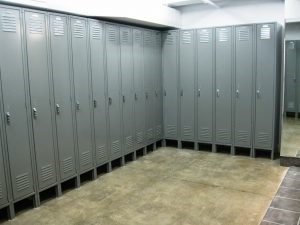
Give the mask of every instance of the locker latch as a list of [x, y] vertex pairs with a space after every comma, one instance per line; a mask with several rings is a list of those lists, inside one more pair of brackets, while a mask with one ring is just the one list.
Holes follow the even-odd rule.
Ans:
[[93, 100], [93, 105], [95, 109], [97, 106], [97, 101], [95, 100]]
[[6, 121], [9, 126], [10, 123], [10, 113], [8, 112], [6, 112]]
[[125, 103], [125, 95], [122, 96], [123, 100], [123, 103]]
[[183, 96], [183, 90], [181, 90], [180, 95]]
[[198, 89], [198, 97], [200, 97], [200, 89]]
[[56, 104], [56, 113], [59, 114], [60, 114], [60, 108], [59, 104]]
[[80, 105], [79, 101], [76, 101], [76, 109], [79, 110], [80, 110]]
[[135, 92], [135, 97], [134, 95], [135, 100], [138, 100], [138, 97], [136, 93]]
[[257, 92], [256, 90], [257, 98], [260, 98], [261, 94], [260, 90], [258, 88]]
[[146, 91], [145, 96], [147, 100], [148, 98], [148, 93]]
[[33, 118], [36, 119], [37, 119], [37, 109], [35, 108], [31, 109], [33, 110]]
[[166, 90], [164, 90], [164, 96], [166, 96]]
[[113, 98], [109, 97], [109, 102], [108, 102], [110, 106], [112, 103], [112, 99]]
[[216, 92], [217, 93], [217, 97], [220, 97], [220, 90], [218, 88]]
[[159, 92], [155, 91], [155, 96], [158, 97], [158, 93]]
[[236, 97], [239, 98], [239, 90], [237, 88], [236, 93]]

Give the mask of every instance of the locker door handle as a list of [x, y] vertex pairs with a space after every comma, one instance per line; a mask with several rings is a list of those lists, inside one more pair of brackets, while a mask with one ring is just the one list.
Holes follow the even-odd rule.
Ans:
[[146, 91], [145, 96], [147, 100], [148, 98], [148, 93]]
[[121, 96], [123, 97], [123, 103], [125, 103], [125, 95]]
[[135, 97], [134, 95], [135, 100], [138, 100], [138, 97], [136, 93], [135, 92]]
[[56, 113], [59, 114], [60, 114], [60, 108], [59, 104], [56, 104]]
[[258, 90], [256, 91], [257, 97], [258, 98], [260, 98], [261, 94], [260, 90]]
[[6, 112], [6, 121], [9, 126], [10, 123], [10, 118], [11, 116], [9, 112]]
[[37, 109], [35, 108], [32, 109], [33, 113], [33, 118], [36, 119], [37, 119]]
[[166, 96], [166, 91], [164, 89], [164, 96]]
[[109, 97], [109, 105], [113, 104], [112, 103], [112, 99], [113, 98]]
[[183, 90], [181, 90], [180, 95], [183, 96]]
[[239, 90], [236, 90], [236, 97], [239, 98]]
[[80, 104], [78, 100], [76, 103], [76, 109], [79, 110], [80, 110]]
[[202, 90], [198, 89], [198, 97], [200, 97], [200, 93], [202, 93], [200, 91]]
[[93, 100], [93, 105], [95, 109], [97, 106], [97, 101], [95, 100]]
[[158, 93], [159, 92], [155, 91], [155, 96], [158, 97]]
[[216, 92], [217, 93], [217, 97], [220, 97], [220, 90], [218, 88]]

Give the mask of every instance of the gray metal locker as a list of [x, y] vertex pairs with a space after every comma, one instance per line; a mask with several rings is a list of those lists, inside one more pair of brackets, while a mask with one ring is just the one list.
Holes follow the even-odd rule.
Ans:
[[[12, 189], [14, 200], [20, 199], [34, 193], [33, 182], [33, 173], [31, 157], [31, 150], [29, 140], [29, 127], [27, 109], [25, 85], [25, 75], [24, 71], [25, 67], [25, 61], [23, 61], [23, 54], [24, 46], [22, 41], [21, 16], [19, 9], [0, 7], [0, 43], [0, 60], [1, 78], [3, 105], [5, 114], [5, 131], [10, 168], [10, 173], [12, 184]], [[16, 136], [19, 139], [16, 141]]]
[[155, 41], [154, 52], [154, 56], [155, 64], [154, 62], [155, 78], [155, 85], [154, 83], [155, 89], [155, 112], [155, 134], [156, 140], [161, 140], [163, 137], [162, 127], [163, 121], [163, 92], [162, 87], [163, 89], [162, 78], [162, 43], [161, 32], [156, 31], [158, 32], [155, 32]]
[[134, 106], [133, 77], [133, 53], [132, 49], [133, 45], [132, 38], [132, 29], [125, 27], [120, 28], [121, 52], [121, 66], [122, 88], [122, 99], [123, 105], [122, 109], [123, 119], [122, 117], [123, 123], [123, 135], [124, 151], [124, 155], [129, 153], [134, 150], [134, 142], [133, 138], [134, 134]]
[[48, 58], [47, 30], [46, 23], [47, 18], [45, 13], [33, 11], [25, 11], [26, 41], [28, 70], [29, 76], [30, 92], [32, 111], [32, 118], [34, 138], [34, 147], [36, 156], [37, 172], [39, 189], [42, 189], [54, 184], [57, 179], [56, 173], [55, 152], [53, 133], [53, 118], [51, 105], [52, 101], [50, 92], [52, 83], [50, 83], [49, 74], [50, 74]]
[[88, 55], [88, 39], [87, 35], [88, 31], [86, 21], [86, 19], [71, 17], [72, 44], [73, 74], [74, 78], [75, 98], [75, 102], [77, 134], [78, 151], [79, 163], [79, 171], [84, 172], [91, 169], [93, 166], [93, 157], [92, 130], [91, 107], [91, 92], [90, 75]]
[[256, 40], [257, 44], [256, 57], [256, 94], [255, 117], [255, 136], [254, 147], [260, 149], [264, 149], [269, 150], [273, 149], [275, 128], [275, 114], [276, 106], [275, 108], [276, 84], [276, 62], [277, 58], [276, 49], [276, 29], [275, 24], [258, 24], [256, 27], [256, 31], [257, 35]]
[[164, 95], [163, 102], [163, 121], [164, 139], [177, 139], [179, 135], [178, 134], [178, 121], [179, 117], [178, 110], [179, 110], [178, 103], [178, 90], [179, 86], [178, 55], [178, 48], [179, 44], [178, 41], [178, 37], [179, 31], [170, 31], [163, 33], [162, 54], [163, 60], [162, 58], [163, 94]]
[[252, 133], [252, 118], [253, 80], [254, 66], [253, 59], [254, 55], [253, 52], [254, 48], [253, 31], [253, 25], [247, 25], [245, 26], [237, 26], [235, 29], [235, 113], [235, 120], [234, 122], [235, 126], [234, 131], [235, 139], [235, 146], [244, 147], [251, 147]]
[[107, 143], [107, 132], [108, 128], [107, 119], [107, 79], [105, 73], [105, 58], [104, 39], [105, 41], [104, 25], [100, 22], [96, 20], [89, 20], [90, 45], [92, 82], [94, 115], [95, 142], [96, 152], [96, 159], [97, 165], [105, 164], [108, 160], [109, 154], [109, 149]]
[[[8, 199], [7, 186], [4, 163], [4, 154], [2, 146], [2, 142], [0, 139], [0, 208], [8, 203]], [[0, 9], [1, 11], [1, 7]], [[2, 133], [2, 130], [1, 131]]]
[[186, 141], [191, 141], [195, 139], [195, 76], [195, 64], [196, 66], [195, 59], [195, 45], [194, 30], [181, 30], [180, 33], [180, 94], [180, 120], [181, 140]]
[[232, 87], [233, 89], [232, 80], [232, 27], [223, 27], [221, 28], [216, 28], [216, 91], [216, 119], [215, 123], [216, 135], [216, 144], [232, 144]]
[[286, 62], [285, 67], [285, 93], [284, 97], [285, 107], [285, 112], [297, 112], [297, 88], [296, 90], [297, 84], [297, 42], [295, 41], [287, 41], [286, 44], [286, 53], [285, 58]]
[[133, 29], [133, 54], [134, 76], [134, 100], [135, 98], [134, 107], [134, 116], [135, 122], [134, 120], [135, 128], [135, 148], [136, 150], [144, 147], [145, 139], [145, 102], [144, 79], [143, 56], [143, 38], [142, 31], [138, 29]]
[[143, 32], [144, 50], [144, 58], [143, 56], [144, 62], [144, 81], [145, 93], [146, 103], [145, 105], [146, 109], [145, 114], [146, 120], [146, 126], [145, 130], [146, 138], [146, 142], [149, 143], [153, 142], [154, 138], [154, 89], [153, 91], [154, 83], [154, 75], [153, 70], [154, 70], [153, 66], [154, 58], [153, 52], [154, 46], [154, 39], [153, 32], [148, 30], [147, 30]]
[[122, 156], [122, 137], [121, 120], [122, 116], [121, 105], [121, 93], [120, 64], [120, 40], [119, 29], [116, 25], [110, 24], [106, 24], [106, 50], [107, 64], [108, 90], [108, 98], [109, 126], [109, 134], [111, 154], [111, 161]]
[[199, 142], [204, 143], [212, 143], [213, 139], [213, 116], [214, 100], [213, 96], [214, 88], [214, 55], [213, 51], [214, 47], [214, 28], [198, 29], [197, 32], [197, 81], [198, 85], [197, 90], [197, 125], [198, 131], [197, 138]]
[[57, 14], [52, 14], [49, 16], [50, 24], [50, 35], [51, 55], [52, 75], [54, 90], [54, 102], [56, 126], [57, 140], [58, 156], [59, 160], [60, 176], [62, 180], [63, 180], [76, 175], [76, 155], [73, 122], [72, 98], [71, 77], [69, 40], [68, 25], [68, 21], [66, 16]]

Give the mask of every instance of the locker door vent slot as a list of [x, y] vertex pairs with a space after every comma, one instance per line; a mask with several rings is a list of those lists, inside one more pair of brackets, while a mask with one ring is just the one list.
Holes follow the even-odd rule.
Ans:
[[199, 37], [199, 42], [202, 43], [209, 43], [210, 39], [210, 34], [208, 30], [204, 29], [202, 30], [200, 30]]
[[218, 33], [218, 41], [221, 42], [227, 42], [229, 39], [229, 33], [228, 29], [224, 28], [221, 28]]
[[84, 25], [82, 21], [78, 20], [77, 19], [73, 25], [74, 37], [79, 38], [83, 38], [84, 36]]
[[2, 19], [1, 17], [2, 23], [2, 31], [7, 32], [17, 32], [17, 21], [16, 17], [13, 13], [9, 11], [5, 11], [2, 15]]
[[29, 23], [29, 29], [30, 33], [35, 34], [39, 34], [43, 33], [43, 22], [42, 17], [36, 14], [34, 14], [30, 16]]
[[108, 37], [109, 41], [114, 42], [115, 42], [117, 38], [116, 37], [117, 33], [116, 35], [116, 30], [114, 26], [109, 26], [108, 31]]
[[186, 137], [192, 137], [192, 127], [190, 126], [183, 126], [183, 136]]
[[158, 125], [156, 129], [156, 136], [159, 137], [162, 135], [162, 126], [160, 125]]
[[65, 173], [67, 173], [73, 170], [73, 164], [72, 157], [67, 157], [69, 158], [64, 159], [62, 163], [63, 171]]
[[191, 32], [187, 31], [184, 31], [182, 34], [182, 43], [186, 44], [190, 44], [192, 40]]
[[156, 46], [161, 46], [161, 36], [159, 32], [157, 35], [156, 33]]
[[49, 165], [47, 165], [41, 168], [41, 177], [42, 181], [46, 181], [51, 179], [53, 178], [54, 170], [53, 172], [53, 167], [50, 163]]
[[260, 39], [262, 40], [266, 40], [271, 38], [271, 29], [269, 25], [263, 25], [260, 30]]
[[168, 33], [166, 38], [165, 43], [168, 45], [173, 45], [175, 42], [175, 35], [171, 33]]
[[288, 49], [293, 50], [295, 49], [295, 42], [289, 42], [288, 45]]
[[257, 137], [257, 142], [260, 144], [265, 146], [266, 145], [270, 145], [271, 143], [271, 139], [269, 133], [261, 132], [260, 132]]
[[112, 144], [112, 153], [113, 155], [121, 153], [121, 149], [120, 142], [118, 139], [117, 141], [113, 141]]
[[237, 131], [237, 142], [240, 143], [248, 143], [249, 137], [249, 132], [245, 131]]
[[141, 43], [142, 39], [141, 34], [141, 32], [137, 31], [136, 30], [134, 36], [135, 34], [135, 40], [137, 43]]
[[91, 163], [91, 151], [86, 151], [82, 153], [81, 156], [81, 165], [84, 166], [90, 163]]
[[153, 44], [153, 40], [152, 37], [151, 32], [145, 32], [144, 35], [144, 44], [148, 46], [152, 46], [150, 45]]
[[101, 145], [103, 146], [99, 146], [98, 149], [98, 159], [101, 160], [106, 158], [105, 145]]
[[174, 125], [167, 125], [167, 135], [170, 136], [176, 136], [177, 130], [176, 126]]
[[94, 39], [98, 39], [100, 40], [102, 36], [103, 32], [102, 25], [98, 23], [94, 23], [91, 28], [92, 28], [92, 38]]
[[126, 148], [128, 149], [132, 149], [133, 147], [133, 140], [132, 136], [128, 136], [127, 138], [126, 136]]
[[147, 132], [147, 139], [149, 140], [153, 139], [153, 129], [151, 128], [152, 129], [148, 129]]
[[19, 192], [23, 190], [28, 189], [30, 187], [29, 174], [27, 173], [23, 173], [25, 174], [18, 175], [16, 178], [16, 183], [17, 191]]
[[200, 128], [199, 135], [200, 138], [203, 139], [209, 139], [211, 137], [210, 133], [210, 129], [208, 128]]
[[238, 31], [238, 40], [241, 41], [245, 41], [249, 40], [250, 31], [248, 27], [242, 27], [244, 28], [240, 28]]
[[127, 30], [123, 30], [122, 33], [122, 38], [121, 36], [122, 40], [122, 43], [129, 43], [129, 31]]
[[53, 19], [53, 32], [55, 36], [64, 36], [65, 33], [64, 28], [65, 30], [64, 26], [64, 22], [61, 17], [56, 17], [54, 21]]
[[3, 199], [3, 192], [2, 183], [0, 183], [0, 199]]
[[218, 129], [217, 131], [216, 138], [218, 141], [229, 142], [230, 142], [230, 134], [229, 130], [225, 129]]
[[143, 133], [141, 130], [139, 133], [138, 131], [136, 135], [137, 137], [137, 143], [139, 144], [143, 143], [144, 139], [143, 137]]

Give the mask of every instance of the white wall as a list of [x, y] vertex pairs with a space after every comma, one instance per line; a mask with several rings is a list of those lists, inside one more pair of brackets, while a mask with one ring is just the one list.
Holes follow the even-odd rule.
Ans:
[[253, 23], [264, 22], [271, 22], [276, 21], [282, 24], [284, 23], [284, 2], [281, 0], [241, 0], [235, 1], [228, 1], [228, 4], [224, 4], [219, 8], [215, 8], [211, 6], [207, 5], [200, 5], [188, 6], [179, 8], [181, 15], [181, 27], [185, 29], [203, 27], [219, 26], [239, 24]]
[[285, 18], [287, 22], [300, 22], [300, 0], [286, 0], [285, 3]]

